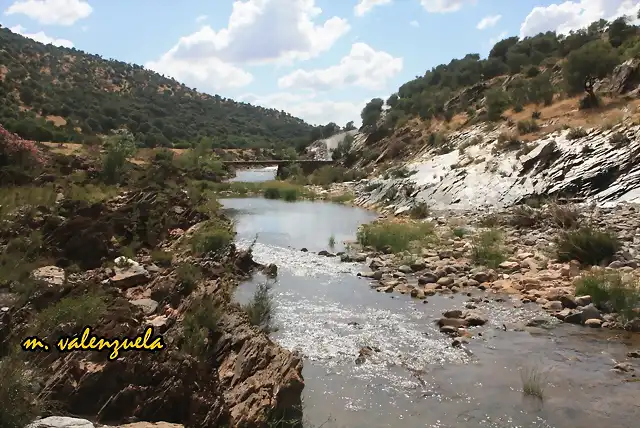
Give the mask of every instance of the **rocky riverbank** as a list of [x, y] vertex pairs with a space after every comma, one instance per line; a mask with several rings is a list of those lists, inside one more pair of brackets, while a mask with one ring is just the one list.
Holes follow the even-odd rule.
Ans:
[[[21, 428], [38, 417], [45, 417], [32, 427], [88, 427], [97, 426], [160, 427], [266, 426], [274, 421], [300, 420], [303, 386], [301, 358], [273, 343], [258, 325], [253, 325], [246, 312], [229, 298], [239, 279], [247, 277], [255, 269], [265, 268], [252, 261], [251, 250], [239, 251], [234, 247], [232, 226], [210, 193], [191, 183], [191, 172], [175, 165], [171, 158], [159, 156], [146, 167], [124, 166], [117, 184], [103, 184], [101, 159], [51, 154], [47, 149], [34, 146], [28, 154], [38, 161], [24, 167], [21, 186], [1, 188], [2, 227], [0, 232], [2, 280], [0, 287], [0, 425], [9, 428]], [[52, 347], [60, 336], [74, 337], [88, 325], [96, 336], [112, 339], [143, 335], [145, 327], [153, 327], [153, 335], [161, 335], [165, 348], [155, 352], [121, 350], [117, 359], [108, 359], [109, 352], [62, 352]], [[26, 336], [37, 337], [50, 345], [49, 351], [20, 351], [20, 344]], [[58, 413], [87, 419], [46, 418]]]

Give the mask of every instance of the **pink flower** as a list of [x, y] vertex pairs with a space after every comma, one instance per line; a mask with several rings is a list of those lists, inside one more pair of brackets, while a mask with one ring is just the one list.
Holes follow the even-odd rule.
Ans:
[[5, 162], [22, 165], [28, 164], [32, 162], [39, 164], [43, 164], [44, 160], [43, 156], [34, 141], [27, 140], [23, 139], [19, 136], [8, 131], [0, 124], [0, 159], [5, 158]]

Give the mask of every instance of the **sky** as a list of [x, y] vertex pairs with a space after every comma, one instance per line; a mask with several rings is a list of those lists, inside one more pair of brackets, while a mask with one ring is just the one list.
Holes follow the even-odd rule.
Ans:
[[530, 36], [550, 29], [564, 34], [602, 18], [610, 20], [625, 14], [635, 14], [640, 8], [639, 0], [342, 0], [0, 0], [0, 24], [37, 41], [75, 48], [109, 58], [142, 65], [207, 93], [286, 111], [313, 124], [360, 122], [360, 113], [364, 105], [374, 97], [386, 98], [403, 84], [439, 64], [476, 52], [485, 57], [495, 42], [510, 36]]

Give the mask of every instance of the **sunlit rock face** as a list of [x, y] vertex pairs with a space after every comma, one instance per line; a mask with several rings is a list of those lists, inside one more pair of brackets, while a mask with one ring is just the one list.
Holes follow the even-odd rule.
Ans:
[[486, 207], [506, 207], [529, 197], [552, 195], [575, 198], [589, 202], [603, 203], [636, 202], [640, 200], [640, 126], [616, 126], [608, 130], [587, 130], [587, 135], [577, 138], [570, 138], [570, 130], [559, 131], [510, 150], [496, 148], [499, 131], [487, 131], [481, 125], [450, 134], [453, 151], [438, 156], [427, 150], [405, 164], [415, 174], [403, 179], [378, 179], [361, 186], [357, 203], [365, 206], [376, 205], [398, 210], [420, 201], [425, 202], [434, 208], [471, 209]]

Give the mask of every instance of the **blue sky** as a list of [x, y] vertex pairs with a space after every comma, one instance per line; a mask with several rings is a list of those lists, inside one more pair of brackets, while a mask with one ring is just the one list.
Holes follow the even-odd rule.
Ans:
[[284, 110], [315, 124], [333, 121], [341, 125], [350, 120], [359, 123], [359, 113], [365, 103], [373, 97], [386, 98], [402, 84], [436, 65], [473, 52], [485, 56], [495, 41], [510, 35], [525, 36], [548, 30], [567, 32], [601, 18], [610, 19], [639, 10], [640, 0], [344, 0], [0, 0], [0, 22], [14, 31], [39, 41], [74, 47], [109, 58], [140, 64], [181, 81], [204, 92]]

